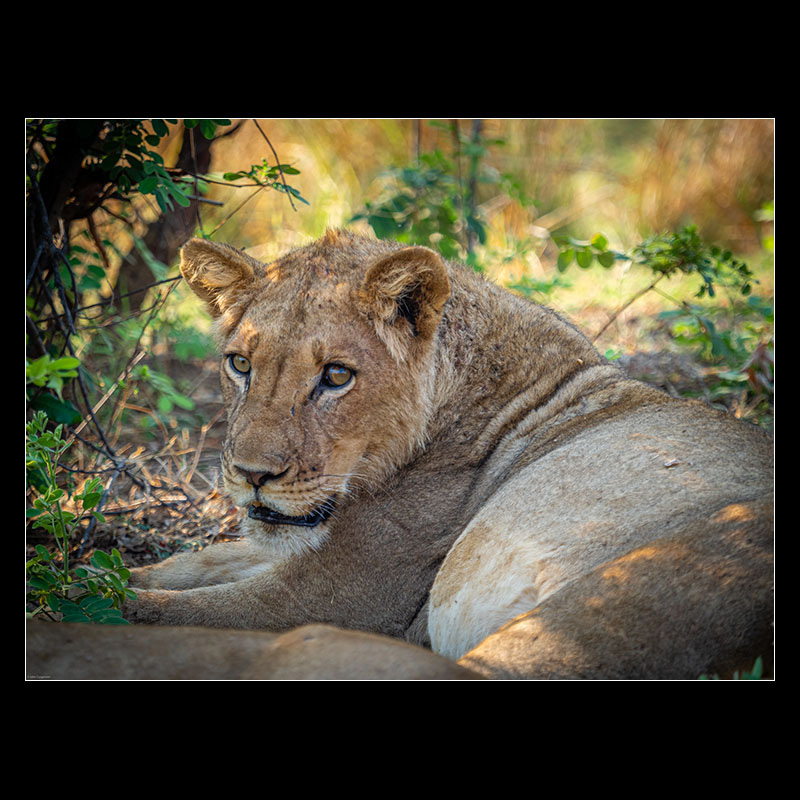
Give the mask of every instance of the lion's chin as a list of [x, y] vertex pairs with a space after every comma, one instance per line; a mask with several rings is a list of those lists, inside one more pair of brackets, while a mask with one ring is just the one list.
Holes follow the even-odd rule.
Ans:
[[248, 517], [264, 524], [279, 526], [288, 525], [311, 528], [327, 521], [335, 510], [335, 498], [331, 498], [311, 512], [302, 516], [289, 516], [256, 502], [252, 503], [248, 509]]

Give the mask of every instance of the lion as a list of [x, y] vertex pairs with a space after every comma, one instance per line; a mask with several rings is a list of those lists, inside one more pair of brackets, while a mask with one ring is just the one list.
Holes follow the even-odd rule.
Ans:
[[344, 230], [329, 230], [324, 237], [267, 264], [230, 245], [192, 238], [182, 249], [181, 274], [212, 316], [221, 356], [220, 380], [229, 419], [221, 459], [224, 487], [243, 513], [242, 538], [132, 570], [137, 597], [124, 612], [133, 623], [285, 632], [315, 624], [391, 637], [425, 648], [483, 677], [501, 679], [690, 679], [748, 669], [759, 656], [771, 664], [773, 596], [773, 442], [766, 432], [698, 401], [679, 399], [630, 378], [600, 355], [579, 329], [549, 309], [520, 297], [428, 248], [378, 240]]
[[260, 631], [142, 625], [90, 625], [78, 623], [50, 623], [37, 620], [27, 622], [26, 676], [30, 680], [425, 680], [483, 680], [484, 676], [430, 651], [395, 638], [317, 624], [305, 625], [283, 633]]

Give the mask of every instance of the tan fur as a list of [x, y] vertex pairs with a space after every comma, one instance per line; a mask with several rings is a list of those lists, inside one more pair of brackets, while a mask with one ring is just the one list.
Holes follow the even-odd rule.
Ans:
[[27, 623], [26, 678], [33, 680], [315, 680], [481, 680], [482, 676], [429, 651], [392, 638], [318, 625], [306, 625], [283, 634], [272, 634], [268, 632], [156, 626], [111, 626], [37, 622]]
[[[334, 499], [334, 514], [313, 528], [273, 525], [245, 517], [246, 539], [135, 571], [133, 583], [143, 589], [126, 614], [135, 622], [284, 631], [314, 622], [385, 634], [420, 644], [492, 677], [695, 677], [715, 669], [746, 668], [771, 645], [772, 554], [772, 442], [763, 432], [697, 402], [679, 401], [626, 377], [599, 355], [581, 333], [546, 308], [521, 300], [425, 248], [408, 248], [337, 231], [266, 266], [227, 246], [194, 240], [184, 247], [182, 273], [213, 315], [223, 356], [221, 380], [229, 417], [222, 462], [227, 491], [245, 511], [254, 500], [293, 518], [309, 514]], [[351, 383], [331, 391], [319, 381], [329, 363], [353, 370]], [[251, 367], [246, 379], [230, 368], [226, 354], [245, 356]], [[268, 476], [257, 492], [247, 475]]]

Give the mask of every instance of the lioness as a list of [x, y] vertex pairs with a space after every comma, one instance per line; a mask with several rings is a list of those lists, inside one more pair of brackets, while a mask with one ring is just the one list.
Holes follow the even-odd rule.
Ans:
[[758, 655], [769, 660], [772, 647], [772, 441], [764, 432], [698, 402], [679, 400], [627, 377], [601, 357], [581, 333], [550, 310], [519, 298], [428, 249], [369, 239], [342, 230], [265, 265], [231, 246], [194, 238], [182, 248], [182, 275], [213, 316], [221, 348], [221, 381], [229, 422], [221, 460], [226, 489], [245, 514], [242, 542], [221, 544], [134, 571], [131, 583], [139, 592], [125, 613], [134, 622], [285, 631], [311, 622], [380, 633], [427, 647], [485, 676], [500, 678], [688, 678], [749, 668]]

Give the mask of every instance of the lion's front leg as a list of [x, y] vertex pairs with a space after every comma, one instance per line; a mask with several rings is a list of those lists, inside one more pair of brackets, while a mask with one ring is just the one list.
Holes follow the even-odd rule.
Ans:
[[189, 552], [177, 554], [157, 564], [131, 569], [130, 586], [135, 589], [168, 589], [173, 590], [188, 589], [232, 582], [255, 575], [270, 568], [272, 563], [268, 556], [246, 540], [221, 543], [210, 546], [199, 552]]
[[[275, 591], [272, 578], [268, 571], [243, 580], [183, 590], [165, 589], [135, 589], [137, 597], [126, 602], [123, 611], [125, 618], [134, 623], [210, 627], [279, 630], [293, 624], [300, 624], [306, 621], [301, 615], [294, 619], [280, 606], [281, 593]], [[278, 602], [274, 604], [268, 601], [274, 596]]]

